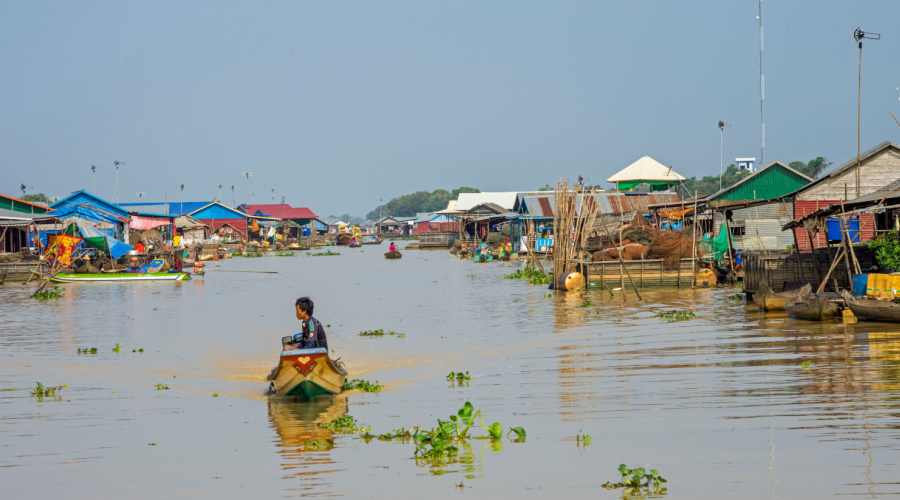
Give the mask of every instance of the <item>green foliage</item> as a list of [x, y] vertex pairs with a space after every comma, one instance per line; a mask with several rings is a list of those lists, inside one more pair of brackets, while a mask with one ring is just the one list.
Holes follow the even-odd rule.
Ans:
[[696, 316], [692, 311], [681, 311], [673, 310], [671, 311], [660, 311], [657, 316], [658, 317], [666, 320], [670, 322], [682, 321], [692, 319]]
[[278, 252], [274, 254], [277, 257], [292, 257], [296, 254], [293, 252]]
[[242, 253], [236, 253], [233, 255], [237, 257], [252, 258], [258, 258], [263, 257], [263, 253], [259, 252], [244, 252]]
[[608, 482], [602, 486], [607, 489], [621, 488], [623, 487], [635, 489], [650, 488], [658, 488], [661, 483], [665, 483], [668, 481], [660, 476], [656, 469], [650, 469], [648, 473], [645, 468], [639, 467], [632, 469], [628, 468], [625, 464], [620, 464], [618, 471], [621, 476], [621, 481], [617, 483]]
[[97, 354], [98, 350], [98, 348], [94, 347], [92, 348], [78, 348], [77, 350], [78, 354]]
[[458, 382], [469, 381], [471, 380], [471, 376], [470, 376], [468, 371], [464, 372], [466, 373], [460, 372], [451, 372], [447, 375], [446, 379], [451, 382], [455, 380]]
[[303, 449], [308, 450], [329, 449], [333, 447], [334, 441], [331, 439], [327, 439], [323, 441], [321, 440], [309, 440], [303, 442]]
[[589, 300], [585, 300], [578, 305], [580, 307], [585, 307], [583, 308], [594, 306], [595, 304]]
[[144, 351], [143, 347], [138, 349], [133, 349], [132, 352], [135, 353], [143, 353]]
[[795, 161], [788, 164], [789, 167], [815, 180], [825, 169], [833, 163], [821, 156], [813, 159], [806, 163], [799, 161]]
[[220, 396], [216, 393], [214, 393], [213, 392], [212, 397], [217, 398]]
[[341, 388], [344, 391], [350, 390], [354, 390], [358, 389], [367, 392], [381, 392], [382, 386], [376, 381], [373, 383], [369, 381], [361, 379], [354, 379], [349, 382], [345, 382]]
[[734, 295], [729, 295], [727, 298], [730, 300], [738, 301], [742, 301], [744, 297], [742, 294], [732, 294]]
[[345, 434], [367, 433], [371, 430], [369, 426], [365, 426], [357, 422], [354, 417], [348, 415], [344, 415], [333, 420], [327, 423], [323, 423], [319, 424], [319, 427], [328, 429], [336, 433]]
[[553, 275], [552, 271], [547, 273], [542, 272], [538, 269], [529, 267], [524, 267], [511, 274], [503, 276], [506, 279], [525, 279], [529, 281], [529, 283], [537, 285], [549, 284], [553, 280]]
[[803, 369], [809, 372], [810, 368], [810, 361], [805, 361], [801, 363], [802, 370]]
[[329, 250], [326, 250], [328, 251], [315, 253], [306, 252], [307, 257], [322, 256], [338, 256], [343, 254], [337, 252], [333, 252]]
[[876, 261], [883, 271], [894, 270], [900, 270], [900, 242], [897, 231], [889, 231], [877, 238], [870, 240], [866, 243], [869, 248], [874, 250]]
[[433, 212], [446, 208], [449, 200], [457, 199], [460, 193], [475, 193], [480, 192], [477, 188], [461, 187], [448, 192], [442, 189], [438, 189], [432, 192], [420, 191], [395, 198], [386, 203], [375, 208], [367, 214], [365, 218], [376, 220], [383, 216], [410, 217], [422, 212]]
[[382, 441], [391, 441], [396, 439], [405, 441], [411, 438], [411, 432], [402, 427], [401, 429], [394, 429], [389, 433], [385, 433], [377, 436], [378, 439]]
[[385, 335], [396, 336], [399, 338], [404, 338], [405, 334], [397, 332], [391, 331], [386, 332], [382, 329], [375, 330], [367, 330], [359, 333], [359, 336], [383, 336]]
[[56, 396], [56, 392], [63, 389], [64, 386], [55, 386], [51, 387], [49, 386], [45, 387], [41, 382], [36, 382], [36, 387], [31, 390], [31, 395], [39, 397], [51, 397]]
[[715, 193], [719, 191], [720, 187], [725, 188], [730, 187], [751, 174], [745, 170], [740, 170], [733, 164], [727, 167], [721, 178], [720, 184], [720, 176], [705, 176], [698, 180], [695, 176], [683, 181], [681, 189], [687, 192], [686, 198], [695, 196], [695, 192], [701, 196], [707, 196]]
[[54, 287], [53, 289], [46, 289], [33, 295], [32, 298], [41, 300], [56, 299], [63, 297], [63, 290], [58, 287]]
[[114, 348], [112, 350], [117, 353], [121, 352], [121, 348], [119, 343], [116, 343]]
[[[416, 432], [412, 436], [416, 445], [415, 458], [419, 457], [433, 461], [437, 461], [446, 457], [452, 457], [458, 454], [456, 443], [470, 440], [469, 431], [477, 418], [479, 424], [489, 435], [490, 439], [497, 440], [503, 436], [503, 428], [501, 424], [495, 422], [490, 426], [484, 426], [480, 410], [476, 412], [473, 405], [468, 400], [456, 415], [450, 415], [448, 420], [437, 419], [438, 427], [427, 431], [415, 428]], [[525, 438], [525, 430], [520, 427], [514, 427], [507, 434], [516, 433], [517, 440]]]
[[167, 390], [170, 388], [166, 385], [161, 383], [157, 383], [156, 385], [156, 389], [159, 391], [160, 390]]
[[41, 203], [49, 205], [51, 201], [43, 192], [38, 194], [27, 194], [22, 196], [21, 200], [35, 203]]
[[576, 436], [576, 442], [578, 446], [591, 446], [592, 436], [587, 434], [583, 434], [579, 429], [579, 433]]

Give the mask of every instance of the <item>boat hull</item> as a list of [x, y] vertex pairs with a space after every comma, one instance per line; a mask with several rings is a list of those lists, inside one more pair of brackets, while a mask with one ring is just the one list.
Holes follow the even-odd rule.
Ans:
[[799, 295], [789, 300], [785, 304], [785, 309], [789, 316], [793, 318], [814, 321], [824, 321], [831, 320], [835, 315], [838, 309], [837, 304], [828, 301], [824, 295], [816, 295], [811, 293], [808, 295]]
[[753, 302], [761, 309], [766, 311], [781, 310], [785, 310], [785, 304], [790, 300], [798, 296], [805, 296], [811, 292], [811, 287], [808, 283], [798, 290], [793, 290], [782, 292], [774, 292], [769, 286], [764, 278], [760, 283], [758, 293], [753, 295]]
[[318, 396], [340, 394], [346, 381], [346, 372], [329, 358], [326, 349], [322, 348], [281, 351], [279, 363], [270, 376], [269, 394], [275, 396], [294, 397], [308, 401]]
[[900, 323], [900, 304], [892, 302], [870, 299], [865, 299], [857, 298], [844, 291], [842, 294], [849, 308], [858, 319], [862, 320]]
[[60, 283], [104, 282], [145, 282], [168, 281], [189, 281], [191, 276], [187, 273], [102, 273], [100, 274], [57, 274], [49, 278], [51, 282]]

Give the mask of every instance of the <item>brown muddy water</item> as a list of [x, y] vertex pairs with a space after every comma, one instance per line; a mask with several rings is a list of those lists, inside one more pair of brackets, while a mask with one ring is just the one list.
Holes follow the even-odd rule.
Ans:
[[[567, 498], [631, 498], [621, 490], [603, 490], [602, 483], [618, 480], [618, 464], [656, 468], [669, 482], [665, 498], [819, 498], [840, 495], [885, 496], [900, 493], [900, 402], [898, 398], [900, 328], [884, 323], [809, 323], [747, 309], [729, 289], [646, 292], [644, 301], [610, 299], [608, 293], [567, 294], [503, 277], [518, 266], [459, 261], [445, 252], [409, 251], [397, 262], [382, 258], [387, 245], [340, 250], [340, 257], [267, 257], [212, 262], [206, 278], [185, 283], [65, 285], [64, 299], [33, 301], [19, 283], [0, 286], [0, 485], [2, 498], [38, 498], [61, 492], [68, 498], [292, 498], [304, 496], [360, 498], [512, 498], [563, 495]], [[296, 297], [309, 294], [316, 303], [315, 316], [327, 326], [330, 347], [345, 361], [352, 376], [386, 384], [382, 393], [359, 393], [308, 403], [267, 400], [264, 377], [276, 361], [281, 337], [299, 330], [292, 308]], [[378, 434], [418, 425], [427, 428], [454, 413], [468, 400], [491, 422], [526, 428], [525, 442], [474, 440], [462, 447], [459, 459], [439, 467], [413, 459], [414, 445], [333, 434], [317, 425], [348, 413]], [[54, 397], [35, 398], [29, 392], [36, 382], [67, 386]], [[660, 310], [693, 310], [695, 319], [670, 323], [655, 317]], [[401, 332], [406, 336], [360, 337], [359, 331], [379, 328]], [[469, 371], [473, 380], [458, 385], [444, 379], [450, 371]], [[303, 442], [335, 439], [332, 449], [305, 451]], [[223, 270], [279, 270], [282, 274], [227, 273]], [[579, 432], [592, 435], [590, 447], [575, 441]], [[77, 349], [93, 347], [98, 354], [78, 354]]]

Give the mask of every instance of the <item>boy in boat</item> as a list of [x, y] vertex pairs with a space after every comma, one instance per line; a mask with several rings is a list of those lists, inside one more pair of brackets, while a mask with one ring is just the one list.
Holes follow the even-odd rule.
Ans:
[[294, 343], [288, 344], [284, 346], [284, 350], [319, 348], [323, 348], [327, 349], [327, 339], [324, 329], [319, 321], [312, 316], [314, 307], [313, 301], [308, 297], [300, 297], [295, 304], [295, 311], [297, 319], [301, 321], [302, 325], [302, 331], [294, 335]]

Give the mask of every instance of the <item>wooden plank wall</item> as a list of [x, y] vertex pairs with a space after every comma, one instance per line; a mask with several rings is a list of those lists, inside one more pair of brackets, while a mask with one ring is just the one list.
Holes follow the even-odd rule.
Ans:
[[[743, 254], [744, 286], [748, 292], [757, 292], [761, 279], [765, 278], [771, 288], [777, 292], [801, 287], [804, 283], [810, 283], [815, 287], [819, 287], [815, 267], [818, 267], [818, 279], [824, 279], [832, 263], [833, 255], [837, 254], [837, 249], [820, 248], [814, 253], [803, 253], [797, 254], [784, 251], [774, 252], [751, 252]], [[831, 274], [825, 291], [837, 291], [834, 284], [836, 280], [838, 289], [850, 289], [850, 282], [843, 257]], [[873, 252], [864, 247], [853, 247], [863, 272], [867, 272], [875, 264]]]
[[[691, 259], [681, 259], [678, 267], [674, 269], [666, 269], [663, 260], [659, 259], [652, 260], [626, 261], [621, 263], [617, 261], [591, 262], [582, 264], [587, 272], [587, 281], [597, 287], [617, 288], [623, 286], [623, 279], [625, 288], [632, 289], [632, 279], [637, 288], [690, 288], [693, 283], [693, 268]], [[631, 281], [622, 270], [622, 265], [630, 273]]]

